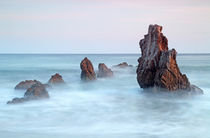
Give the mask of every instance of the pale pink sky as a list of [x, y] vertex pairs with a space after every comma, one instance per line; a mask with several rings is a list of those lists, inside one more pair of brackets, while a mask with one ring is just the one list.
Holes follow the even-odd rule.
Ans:
[[0, 45], [1, 53], [139, 53], [140, 51], [138, 44], [139, 40], [146, 34], [149, 24], [158, 24], [163, 26], [163, 32], [167, 37], [169, 41], [169, 47], [174, 48], [180, 53], [210, 53], [210, 29], [209, 25], [210, 21], [210, 0], [151, 0], [0, 0]]

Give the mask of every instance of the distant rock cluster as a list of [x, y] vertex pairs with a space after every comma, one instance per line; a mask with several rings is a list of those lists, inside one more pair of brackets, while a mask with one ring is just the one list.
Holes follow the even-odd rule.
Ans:
[[156, 25], [150, 25], [149, 27], [148, 34], [144, 36], [144, 39], [140, 40], [140, 46], [142, 55], [138, 60], [139, 64], [137, 70], [137, 79], [139, 84], [141, 88], [145, 89], [150, 88], [161, 89], [161, 91], [165, 91], [164, 90], [174, 92], [180, 90], [178, 91], [183, 91], [193, 93], [203, 93], [201, 89], [194, 85], [191, 85], [186, 75], [181, 73], [178, 66], [176, 61], [176, 57], [177, 53], [175, 49], [169, 50], [168, 49], [168, 42], [167, 38], [163, 35], [162, 30], [162, 26]]
[[[91, 61], [86, 57], [81, 61], [80, 65], [81, 71], [81, 80], [88, 81], [92, 80], [96, 80], [98, 76], [98, 78], [103, 78], [112, 77], [114, 75], [113, 71], [109, 68], [103, 63], [99, 63], [98, 67], [98, 71], [99, 72], [95, 73], [94, 68]], [[133, 67], [132, 65], [128, 65], [128, 63], [127, 62], [123, 62], [121, 63], [112, 67], [117, 68], [122, 68], [122, 69], [124, 68]]]
[[22, 98], [17, 98], [17, 97], [13, 99], [12, 100], [7, 102], [7, 104], [14, 104], [21, 103], [32, 100], [44, 99], [49, 98], [49, 95], [47, 89], [46, 91], [46, 87], [49, 87], [54, 86], [58, 84], [63, 84], [65, 83], [60, 74], [56, 73], [55, 75], [51, 76], [51, 77], [47, 84], [43, 84], [39, 81], [35, 80], [29, 80], [23, 81], [16, 85], [15, 88], [17, 90], [27, 90]]
[[[52, 75], [48, 82], [44, 84], [39, 81], [35, 80], [28, 80], [22, 81], [15, 86], [15, 90], [27, 90], [22, 98], [14, 98], [10, 101], [7, 102], [7, 104], [15, 104], [22, 103], [27, 101], [43, 99], [46, 99], [50, 97], [48, 93], [47, 88], [52, 88], [52, 87], [65, 84], [65, 82], [60, 74], [56, 73], [57, 74]], [[95, 73], [94, 68], [90, 60], [86, 57], [81, 61], [80, 65], [81, 71], [81, 80], [86, 81], [95, 80], [98, 78], [96, 77], [101, 78], [112, 77], [114, 72], [103, 63], [99, 63], [98, 67], [98, 71], [97, 74]], [[127, 63], [125, 62], [122, 63], [125, 64], [122, 68], [125, 68]]]

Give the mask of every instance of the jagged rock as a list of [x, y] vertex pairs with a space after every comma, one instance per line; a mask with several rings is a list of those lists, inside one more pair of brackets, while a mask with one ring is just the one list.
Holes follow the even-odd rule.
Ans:
[[32, 86], [33, 85], [37, 83], [41, 83], [39, 81], [35, 80], [24, 80], [26, 81], [22, 81], [14, 87], [16, 88], [14, 89], [19, 90], [26, 90]]
[[57, 73], [55, 75], [51, 76], [50, 81], [49, 79], [48, 84], [52, 85], [57, 84], [64, 84], [65, 83], [64, 80], [63, 80], [61, 75]]
[[100, 63], [98, 66], [98, 71], [99, 69], [97, 76], [98, 77], [100, 78], [105, 77], [109, 77], [113, 76], [113, 74], [112, 70], [107, 67], [104, 63]]
[[95, 80], [96, 79], [96, 75], [92, 64], [90, 60], [86, 57], [85, 57], [80, 64], [80, 67], [82, 71], [81, 74], [81, 79], [86, 81], [89, 80]]
[[156, 25], [150, 25], [149, 27], [148, 34], [144, 36], [144, 39], [140, 40], [140, 46], [142, 55], [138, 60], [139, 64], [137, 70], [137, 79], [139, 84], [141, 88], [148, 88], [155, 87], [163, 89], [169, 91], [176, 91], [180, 90], [191, 91], [198, 90], [197, 87], [191, 86], [189, 81], [186, 75], [181, 73], [177, 64], [176, 59], [176, 54], [177, 54], [175, 49], [169, 50], [168, 49], [168, 42], [167, 38], [163, 35], [162, 30], [162, 26]]
[[45, 86], [39, 82], [33, 85], [29, 88], [27, 90], [25, 93], [23, 98], [15, 98], [12, 100], [7, 102], [7, 104], [15, 104], [22, 103], [26, 101], [35, 100], [49, 98], [49, 95], [46, 89], [45, 90]]
[[128, 63], [127, 62], [123, 62], [119, 64], [114, 66], [115, 67], [122, 68], [133, 67], [133, 65], [128, 65]]

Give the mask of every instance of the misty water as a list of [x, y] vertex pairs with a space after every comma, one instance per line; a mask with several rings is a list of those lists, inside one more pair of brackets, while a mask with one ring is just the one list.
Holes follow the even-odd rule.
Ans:
[[[119, 55], [0, 55], [0, 138], [80, 138], [167, 138], [205, 138], [210, 137], [210, 55], [206, 54], [201, 55], [178, 55], [177, 59], [181, 72], [187, 74], [191, 83], [196, 85], [203, 89], [205, 94], [196, 96], [186, 97], [180, 97], [165, 95], [156, 95], [143, 93], [136, 80], [136, 72], [137, 60], [140, 55], [130, 54]], [[66, 83], [66, 86], [49, 89], [48, 90], [51, 99], [26, 102], [22, 104], [12, 105], [8, 105], [5, 103], [15, 97], [22, 97], [25, 91], [18, 91], [14, 90], [15, 85], [24, 80], [36, 79], [44, 83], [46, 83], [54, 73], [60, 73]], [[104, 63], [109, 67], [125, 61], [134, 66], [133, 68], [122, 69], [116, 68], [112, 68], [115, 77], [102, 79], [88, 83], [81, 82], [80, 77], [80, 62], [86, 56], [91, 60], [96, 71], [99, 63]]]

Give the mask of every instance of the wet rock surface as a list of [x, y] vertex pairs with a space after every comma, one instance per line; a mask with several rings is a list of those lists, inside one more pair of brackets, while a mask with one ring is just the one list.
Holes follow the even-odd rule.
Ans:
[[113, 71], [107, 67], [104, 63], [100, 63], [98, 66], [98, 71], [99, 69], [97, 76], [97, 77], [101, 78], [106, 77], [112, 77], [113, 75]]
[[140, 40], [140, 46], [142, 55], [138, 60], [139, 64], [137, 70], [137, 79], [140, 86], [140, 87], [145, 89], [148, 88], [156, 87], [162, 89], [160, 90], [172, 91], [176, 91], [181, 90], [194, 92], [192, 91], [200, 91], [197, 93], [202, 93], [201, 89], [193, 85], [191, 85], [186, 75], [181, 73], [178, 66], [176, 61], [176, 57], [177, 53], [175, 49], [169, 50], [168, 49], [168, 42], [167, 38], [163, 35], [162, 30], [162, 26], [156, 25], [150, 25], [149, 27], [148, 34], [144, 36], [144, 39]]
[[81, 80], [87, 81], [90, 80], [96, 80], [96, 75], [92, 64], [90, 60], [86, 57], [81, 61], [80, 65], [81, 71], [82, 69], [81, 74]]

